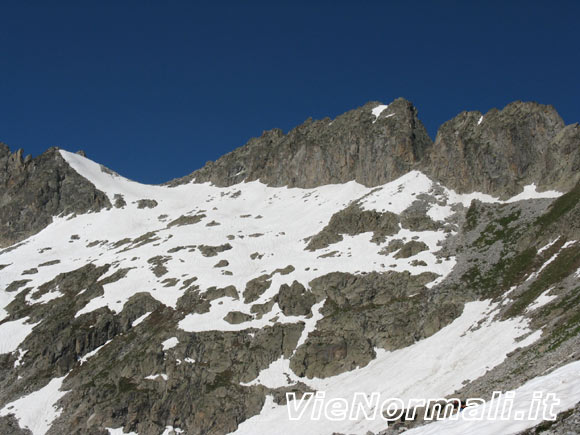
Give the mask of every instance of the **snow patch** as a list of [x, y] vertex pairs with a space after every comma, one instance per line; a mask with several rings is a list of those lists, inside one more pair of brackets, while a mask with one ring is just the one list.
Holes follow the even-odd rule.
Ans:
[[144, 321], [151, 313], [152, 312], [146, 312], [146, 313], [136, 319], [132, 322], [132, 327], [135, 327]]
[[109, 340], [102, 345], [87, 353], [80, 358], [79, 361], [81, 365], [85, 363], [87, 360], [95, 355], [104, 347], [112, 341], [113, 340]]
[[177, 434], [181, 434], [185, 432], [183, 430], [179, 428], [175, 428], [172, 426], [166, 426], [164, 432], [160, 435], [173, 435], [173, 433]]
[[109, 435], [139, 435], [138, 433], [134, 432], [125, 432], [123, 431], [123, 427], [119, 428], [105, 428], [109, 433]]
[[543, 252], [548, 249], [552, 246], [559, 240], [561, 236], [556, 237], [556, 238], [545, 245], [537, 251], [537, 255], [541, 254]]
[[0, 411], [0, 416], [5, 416], [13, 414], [18, 421], [21, 427], [29, 429], [33, 435], [44, 435], [49, 429], [53, 421], [60, 416], [61, 410], [55, 406], [56, 402], [67, 393], [59, 390], [66, 376], [58, 378], [54, 378], [44, 387], [39, 390], [6, 405]]
[[525, 311], [530, 312], [550, 303], [550, 302], [558, 297], [558, 295], [549, 295], [549, 292], [555, 287], [550, 287], [549, 289], [545, 291], [539, 296], [536, 299]]
[[[512, 419], [508, 420], [494, 419], [485, 419], [478, 421], [467, 421], [463, 419], [453, 420], [442, 420], [405, 432], [410, 435], [464, 435], [515, 434], [537, 425], [543, 420], [541, 411], [535, 418], [528, 419], [535, 392], [542, 393], [544, 398], [549, 394], [553, 393], [560, 402], [552, 408], [555, 413], [563, 412], [575, 406], [580, 400], [580, 360], [559, 368], [547, 375], [534, 378], [515, 390], [512, 412]], [[487, 415], [488, 409], [495, 409], [498, 401], [502, 403], [505, 399], [505, 394], [498, 398], [491, 400], [485, 404], [472, 408], [468, 412], [473, 416]], [[513, 419], [519, 414], [527, 417], [522, 420]]]
[[165, 374], [156, 374], [154, 375], [150, 375], [145, 377], [145, 379], [150, 380], [156, 380], [157, 378], [161, 378], [165, 381], [169, 380], [168, 379], [168, 376]]
[[375, 117], [375, 120], [372, 122], [375, 123], [378, 119], [378, 118], [382, 112], [388, 108], [388, 105], [379, 105], [372, 109], [372, 113]]
[[[364, 367], [329, 378], [304, 380], [312, 389], [326, 392], [326, 401], [335, 398], [346, 398], [350, 403], [356, 392], [368, 394], [378, 391], [384, 398], [398, 397], [405, 401], [415, 398], [443, 397], [460, 388], [464, 380], [474, 380], [502, 362], [511, 351], [518, 347], [528, 346], [540, 337], [541, 331], [530, 332], [527, 319], [518, 318], [492, 322], [499, 306], [487, 300], [467, 303], [461, 316], [435, 334], [408, 347], [391, 352], [376, 348], [377, 357]], [[267, 400], [260, 414], [243, 422], [234, 433], [258, 435], [271, 433], [271, 428], [276, 427], [279, 433], [319, 434], [336, 432], [343, 433], [365, 433], [370, 430], [376, 432], [384, 429], [384, 422], [380, 418], [376, 421], [330, 421], [323, 418], [316, 420], [306, 418], [296, 421], [289, 420], [286, 405], [277, 405], [271, 400]], [[279, 360], [260, 373], [259, 380], [274, 385], [282, 382], [288, 369], [285, 362]], [[484, 347], [487, 352], [480, 352]]]
[[16, 350], [25, 339], [32, 331], [33, 329], [38, 323], [34, 324], [28, 323], [29, 319], [28, 317], [16, 320], [10, 321], [0, 324], [0, 354], [10, 353]]
[[535, 199], [548, 198], [556, 198], [562, 195], [564, 193], [550, 190], [538, 192], [536, 186], [533, 182], [532, 184], [524, 186], [523, 191], [519, 194], [518, 194], [504, 202], [511, 203], [523, 200]]
[[20, 366], [22, 362], [22, 358], [28, 353], [28, 350], [17, 349], [18, 353], [17, 360], [14, 362], [14, 366], [15, 368]]
[[176, 347], [179, 342], [178, 338], [176, 337], [172, 337], [162, 342], [162, 347], [163, 351], [166, 351]]
[[294, 384], [300, 380], [289, 367], [290, 361], [284, 357], [280, 357], [279, 359], [271, 363], [270, 366], [265, 369], [261, 370], [257, 378], [248, 383], [240, 383], [244, 386], [262, 385], [266, 387], [274, 389], [276, 388], [288, 386]]

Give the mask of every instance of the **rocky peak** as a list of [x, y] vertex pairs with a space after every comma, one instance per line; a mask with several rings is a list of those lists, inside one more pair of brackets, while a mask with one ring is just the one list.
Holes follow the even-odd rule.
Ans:
[[264, 132], [261, 137], [251, 139], [245, 146], [241, 147], [185, 177], [168, 183], [173, 186], [193, 181], [198, 182], [210, 181], [219, 186], [228, 186], [244, 181], [259, 180], [271, 186], [283, 186], [308, 188], [327, 184], [342, 183], [354, 180], [367, 186], [380, 185], [397, 178], [415, 167], [433, 143], [417, 116], [417, 109], [409, 102], [399, 97], [376, 115], [372, 111], [381, 103], [371, 102], [357, 109], [349, 111], [333, 120], [327, 118], [315, 121], [310, 119], [285, 134], [279, 129]]
[[10, 154], [10, 148], [5, 144], [1, 142], [0, 143], [0, 158], [3, 158]]
[[[187, 176], [167, 183], [174, 186], [191, 182], [211, 182], [218, 186], [230, 186], [245, 181], [259, 180], [267, 185], [310, 188], [328, 184], [344, 183], [353, 180], [366, 186], [382, 185], [416, 169], [458, 192], [478, 191], [505, 198], [521, 192], [524, 185], [535, 183], [540, 190], [549, 189], [568, 191], [580, 180], [580, 128], [577, 124], [566, 126], [553, 107], [531, 102], [513, 102], [501, 110], [493, 109], [484, 115], [479, 112], [464, 112], [442, 125], [433, 144], [418, 116], [417, 109], [407, 100], [399, 97], [387, 106], [375, 101], [331, 119], [314, 120], [310, 118], [285, 134], [279, 129], [264, 131], [262, 135]], [[0, 246], [17, 242], [39, 231], [52, 221], [52, 217], [62, 213], [82, 213], [110, 206], [108, 198], [66, 163], [54, 147], [35, 158], [23, 156], [22, 149], [12, 153], [6, 145], [0, 143], [0, 225], [1, 229]]]
[[63, 213], [82, 213], [103, 208], [110, 205], [106, 195], [98, 190], [87, 180], [71, 168], [60, 155], [57, 148], [51, 148], [37, 157], [22, 157], [22, 150], [11, 153], [9, 148], [3, 144], [0, 149], [0, 246], [6, 246], [22, 240], [39, 231], [51, 222], [53, 217]]
[[[566, 135], [559, 134], [566, 128], [564, 122], [553, 107], [536, 103], [518, 101], [508, 105], [502, 110], [493, 109], [484, 115], [479, 112], [463, 112], [441, 126], [430, 154], [424, 165], [425, 172], [446, 185], [460, 192], [481, 191], [485, 193], [507, 197], [521, 192], [524, 185], [535, 183], [542, 188], [556, 187], [569, 189], [575, 184], [577, 175], [568, 171], [562, 172], [563, 168], [569, 166], [569, 159], [578, 161], [578, 146], [577, 133], [568, 128]], [[575, 149], [570, 148], [575, 139]]]
[[229, 186], [245, 181], [259, 180], [271, 186], [312, 187], [354, 180], [366, 186], [377, 186], [393, 180], [413, 169], [418, 169], [447, 186], [461, 192], [479, 191], [504, 198], [520, 193], [525, 185], [535, 183], [539, 189], [556, 189], [566, 192], [579, 181], [580, 153], [578, 146], [580, 135], [578, 125], [567, 126], [552, 106], [529, 102], [515, 101], [501, 110], [493, 109], [484, 115], [477, 111], [461, 113], [441, 126], [433, 144], [417, 115], [417, 109], [407, 100], [400, 98], [387, 105], [374, 101], [333, 119], [308, 120], [285, 134], [279, 129], [265, 131], [259, 138], [253, 138], [245, 145], [183, 178], [171, 181], [170, 186], [192, 182], [211, 182], [218, 186]]

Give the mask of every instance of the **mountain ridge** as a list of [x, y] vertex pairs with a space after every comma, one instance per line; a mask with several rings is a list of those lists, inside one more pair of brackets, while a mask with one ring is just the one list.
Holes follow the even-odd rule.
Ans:
[[[418, 112], [411, 102], [399, 97], [387, 106], [373, 101], [331, 120], [327, 118], [317, 121], [308, 120], [285, 135], [278, 129], [267, 131], [242, 146], [186, 176], [165, 183], [172, 186], [192, 181], [201, 182], [210, 181], [219, 186], [229, 186], [244, 180], [260, 180], [270, 186], [308, 187], [354, 180], [368, 187], [383, 184], [413, 169], [418, 169], [440, 182], [463, 193], [476, 190], [505, 198], [520, 193], [523, 186], [535, 181], [542, 190], [558, 187], [565, 192], [577, 183], [580, 160], [578, 149], [572, 146], [580, 140], [580, 128], [577, 123], [566, 126], [553, 106], [530, 102], [515, 101], [500, 109], [492, 109], [485, 114], [464, 111], [442, 125], [438, 130], [435, 141], [430, 139], [418, 116]], [[519, 155], [529, 155], [528, 146], [540, 147], [545, 144], [551, 153], [550, 162], [543, 162], [542, 149], [534, 149], [533, 155], [526, 159], [518, 159]], [[480, 166], [476, 161], [486, 153], [499, 154], [499, 162], [489, 161]], [[475, 148], [480, 143], [491, 148], [466, 153], [465, 143]], [[512, 170], [513, 176], [497, 181], [497, 172]], [[364, 155], [367, 166], [359, 167], [353, 156]], [[313, 155], [305, 152], [305, 148], [319, 148], [325, 152]], [[368, 130], [366, 137], [351, 133], [361, 127]], [[571, 161], [572, 168], [563, 168], [557, 164], [560, 160]], [[372, 109], [378, 106], [384, 107], [377, 118], [372, 113]], [[341, 128], [349, 132], [350, 136], [341, 135]], [[310, 132], [317, 129], [324, 132], [317, 135]], [[334, 127], [339, 131], [329, 133]], [[348, 153], [351, 146], [354, 152]], [[470, 184], [469, 179], [477, 180]]]
[[[580, 179], [580, 127], [577, 123], [566, 126], [553, 107], [531, 102], [514, 101], [501, 110], [493, 109], [484, 115], [479, 112], [462, 112], [439, 128], [435, 141], [431, 140], [418, 117], [418, 111], [409, 101], [399, 98], [387, 105], [371, 102], [331, 120], [327, 118], [317, 121], [308, 120], [285, 134], [279, 129], [269, 130], [240, 147], [184, 177], [172, 180], [163, 185], [174, 187], [191, 182], [210, 182], [218, 186], [226, 187], [245, 181], [259, 180], [267, 185], [309, 188], [354, 180], [367, 187], [381, 185], [414, 170], [419, 170], [435, 180], [462, 193], [478, 191], [505, 199], [522, 192], [524, 186], [534, 183], [541, 190], [569, 191]], [[83, 213], [112, 206], [104, 197], [68, 170], [54, 147], [34, 158], [22, 156], [22, 149], [12, 153], [6, 145], [0, 144], [0, 167], [5, 169], [0, 182], [2, 188], [0, 226], [3, 230], [0, 246], [15, 243], [42, 229], [51, 221], [51, 217], [63, 213]], [[16, 219], [21, 210], [29, 210], [36, 218]], [[73, 193], [74, 188], [75, 205], [66, 203]], [[17, 195], [16, 186], [27, 194]], [[377, 117], [373, 112], [378, 106], [381, 110]], [[61, 200], [60, 190], [68, 192]]]
[[[58, 198], [64, 185], [80, 180], [88, 189], [81, 200], [102, 194], [102, 208], [84, 213], [59, 213], [43, 230], [0, 252], [0, 433], [11, 435], [108, 434], [133, 432], [141, 435], [194, 434], [270, 434], [274, 422], [279, 433], [396, 433], [401, 429], [432, 430], [423, 419], [390, 428], [382, 421], [333, 421], [328, 419], [288, 421], [285, 392], [327, 391], [328, 398], [351, 397], [358, 391], [405, 397], [490, 397], [493, 389], [524, 389], [529, 380], [545, 390], [560, 380], [567, 380], [558, 412], [565, 428], [577, 416], [565, 412], [580, 400], [578, 300], [580, 268], [580, 184], [567, 192], [538, 191], [532, 182], [508, 200], [480, 192], [458, 193], [415, 168], [383, 186], [367, 187], [355, 181], [308, 188], [270, 187], [256, 179], [222, 188], [211, 183], [186, 183], [174, 187], [144, 185], [129, 180], [78, 154], [52, 149], [45, 163], [40, 191]], [[360, 115], [372, 123], [373, 112], [385, 117], [391, 115], [382, 104]], [[527, 429], [542, 421], [509, 422], [511, 428]], [[518, 396], [518, 406], [524, 406], [532, 396]], [[33, 189], [32, 179], [24, 178], [24, 188]], [[30, 176], [34, 167], [29, 161], [23, 170]], [[72, 203], [80, 191], [66, 194]]]

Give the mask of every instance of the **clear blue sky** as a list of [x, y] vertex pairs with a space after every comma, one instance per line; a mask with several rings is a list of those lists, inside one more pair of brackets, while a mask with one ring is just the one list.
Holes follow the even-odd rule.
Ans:
[[0, 6], [0, 141], [36, 156], [52, 145], [75, 151], [83, 148], [91, 158], [129, 177], [143, 182], [158, 183], [184, 175], [261, 134], [263, 130], [278, 127], [287, 131], [308, 118], [334, 117], [373, 99], [387, 103], [402, 95], [419, 108], [419, 115], [433, 138], [439, 125], [464, 110], [486, 111], [517, 99], [553, 104], [567, 123], [580, 122], [580, 1], [457, 1], [381, 1], [357, 2], [322, 1], [152, 2], [32, 2], [4, 1]]

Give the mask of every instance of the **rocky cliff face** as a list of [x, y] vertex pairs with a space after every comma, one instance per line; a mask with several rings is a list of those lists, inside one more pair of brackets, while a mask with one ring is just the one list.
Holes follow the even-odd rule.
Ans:
[[572, 188], [579, 179], [580, 161], [580, 129], [578, 124], [566, 126], [553, 107], [535, 103], [513, 102], [501, 110], [493, 109], [484, 115], [479, 112], [464, 112], [441, 126], [428, 158], [422, 166], [426, 172], [450, 187], [460, 192], [471, 192], [476, 190], [503, 197], [512, 196], [522, 191], [523, 186], [536, 182], [542, 190], [551, 188], [566, 191]]
[[397, 99], [376, 116], [371, 111], [380, 103], [369, 103], [358, 109], [350, 111], [332, 121], [328, 118], [318, 121], [308, 120], [285, 135], [281, 130], [265, 131], [261, 137], [252, 139], [244, 146], [239, 148], [186, 177], [168, 183], [173, 186], [193, 181], [198, 182], [210, 181], [218, 186], [230, 186], [243, 181], [259, 180], [270, 186], [283, 186], [309, 188], [329, 184], [342, 183], [353, 180], [367, 186], [379, 185], [399, 177], [417, 166], [432, 142], [417, 115], [417, 111], [411, 103], [403, 99]]
[[259, 180], [271, 186], [312, 187], [354, 180], [366, 186], [377, 186], [393, 180], [413, 169], [419, 169], [445, 185], [461, 193], [479, 191], [504, 198], [520, 193], [525, 185], [535, 183], [542, 190], [553, 189], [564, 191], [571, 189], [580, 178], [580, 125], [566, 125], [553, 107], [529, 102], [513, 102], [501, 110], [493, 109], [484, 115], [479, 112], [463, 112], [441, 126], [433, 144], [419, 118], [417, 110], [410, 102], [400, 98], [385, 107], [378, 117], [372, 113], [379, 103], [374, 102], [346, 113], [333, 120], [308, 121], [284, 135], [281, 130], [268, 131], [239, 148], [186, 177], [169, 182], [170, 187], [190, 182], [211, 182], [218, 186], [229, 186], [244, 181]]
[[41, 230], [51, 222], [53, 217], [61, 214], [82, 213], [99, 210], [110, 205], [109, 201], [103, 193], [96, 190], [92, 184], [76, 172], [64, 161], [56, 148], [52, 148], [36, 158], [29, 156], [23, 158], [21, 149], [12, 154], [6, 145], [0, 143], [0, 247], [7, 246], [20, 241]]

